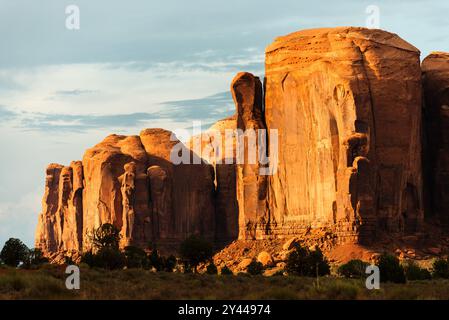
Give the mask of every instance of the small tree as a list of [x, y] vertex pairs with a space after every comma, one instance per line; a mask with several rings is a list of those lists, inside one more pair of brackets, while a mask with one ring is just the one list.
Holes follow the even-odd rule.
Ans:
[[124, 252], [126, 260], [126, 266], [129, 268], [143, 268], [148, 267], [149, 263], [149, 260], [144, 250], [140, 248], [133, 246], [128, 246], [124, 248]]
[[29, 250], [26, 261], [24, 261], [24, 267], [27, 268], [37, 267], [49, 262], [49, 260], [45, 257], [44, 256], [42, 250], [38, 248], [34, 248], [34, 249]]
[[405, 271], [406, 279], [409, 280], [427, 280], [431, 279], [431, 274], [427, 269], [419, 267], [414, 261], [409, 261], [405, 267]]
[[259, 275], [263, 273], [264, 268], [262, 263], [257, 261], [254, 259], [253, 259], [247, 268], [247, 272], [251, 275]]
[[21, 240], [13, 238], [10, 238], [5, 244], [0, 254], [0, 258], [3, 262], [5, 264], [9, 266], [16, 267], [22, 262], [26, 262], [28, 258], [29, 250], [25, 244]]
[[213, 248], [211, 243], [198, 236], [192, 235], [182, 242], [180, 248], [180, 253], [183, 258], [192, 266], [194, 272], [196, 272], [197, 267], [200, 263], [208, 261], [212, 256], [213, 252]]
[[177, 265], [177, 260], [175, 256], [174, 255], [170, 255], [168, 258], [164, 259], [164, 270], [167, 272], [173, 272]]
[[446, 261], [446, 259], [440, 259], [442, 258], [435, 260], [433, 264], [433, 274], [432, 272], [433, 277], [437, 278], [441, 278], [448, 279], [449, 277], [449, 257]]
[[330, 273], [330, 267], [327, 261], [319, 248], [313, 251], [312, 251], [297, 244], [294, 251], [289, 254], [286, 265], [286, 269], [288, 273], [301, 276], [313, 277], [322, 276], [326, 275]]
[[93, 230], [91, 235], [89, 235], [92, 242], [92, 246], [96, 250], [84, 253], [82, 261], [93, 267], [97, 267], [111, 270], [123, 268], [126, 264], [126, 257], [119, 249], [120, 238], [121, 238], [118, 228], [111, 224], [106, 223]]
[[95, 248], [99, 250], [106, 247], [116, 249], [118, 249], [121, 236], [120, 237], [120, 232], [117, 227], [109, 223], [105, 223], [96, 229], [94, 229], [91, 237], [92, 243]]
[[206, 273], [209, 274], [214, 275], [218, 274], [218, 270], [216, 266], [212, 261], [207, 267], [206, 269]]
[[126, 258], [124, 254], [119, 250], [115, 248], [109, 247], [104, 247], [99, 250], [94, 256], [94, 266], [97, 267], [109, 270], [123, 269], [126, 264]]
[[233, 272], [225, 265], [221, 270], [221, 275], [233, 275]]
[[88, 252], [84, 252], [81, 257], [81, 263], [85, 263], [86, 264], [90, 267], [95, 267], [95, 256], [92, 251], [86, 251]]
[[395, 256], [385, 253], [379, 257], [378, 265], [380, 272], [380, 281], [383, 282], [406, 283], [406, 279], [404, 269], [399, 263], [399, 259]]
[[164, 269], [164, 265], [165, 263], [163, 257], [160, 256], [158, 250], [155, 249], [154, 248], [149, 256], [149, 263], [150, 267], [154, 267], [157, 271], [161, 271]]
[[354, 259], [338, 267], [338, 274], [344, 277], [349, 278], [361, 278], [366, 277], [365, 273], [366, 269], [369, 265], [368, 263], [358, 259]]

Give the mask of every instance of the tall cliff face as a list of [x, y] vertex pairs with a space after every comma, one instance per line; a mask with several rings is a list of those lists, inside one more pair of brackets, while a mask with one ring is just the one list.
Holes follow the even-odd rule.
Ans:
[[[421, 75], [418, 50], [395, 35], [384, 31], [359, 28], [336, 28], [300, 31], [277, 39], [266, 49], [265, 114], [266, 129], [278, 129], [278, 171], [268, 179], [265, 219], [255, 229], [266, 230], [255, 238], [293, 234], [310, 227], [329, 227], [339, 234], [342, 241], [356, 241], [360, 238], [372, 239], [376, 231], [416, 231], [423, 216], [421, 164], [420, 158], [421, 148]], [[248, 115], [253, 108], [254, 92], [250, 90], [253, 80], [246, 79], [242, 99], [236, 101], [237, 109], [246, 108]], [[242, 219], [253, 219], [261, 207], [244, 208], [256, 199], [250, 192], [239, 204]], [[244, 173], [239, 182], [247, 185], [254, 180], [252, 173]], [[246, 129], [245, 123], [241, 121], [238, 128]]]
[[[199, 234], [212, 241], [223, 243], [236, 239], [272, 239], [307, 233], [312, 228], [328, 230], [341, 242], [370, 241], [380, 234], [406, 234], [418, 231], [424, 216], [421, 150], [421, 129], [422, 87], [419, 51], [396, 35], [380, 30], [346, 27], [300, 31], [277, 39], [266, 50], [265, 77], [263, 86], [259, 78], [249, 73], [238, 73], [231, 83], [231, 90], [236, 107], [235, 116], [222, 120], [183, 146], [169, 131], [161, 129], [145, 129], [137, 136], [110, 136], [86, 152], [82, 162], [73, 162], [69, 167], [53, 164], [47, 168], [46, 189], [36, 235], [36, 246], [49, 253], [90, 248], [88, 232], [106, 222], [115, 224], [121, 231], [123, 245], [147, 246], [150, 241], [174, 246], [190, 234]], [[434, 53], [423, 62], [426, 109], [426, 132], [429, 154], [425, 164], [430, 172], [428, 181], [432, 196], [433, 209], [442, 220], [447, 219], [446, 181], [449, 149], [447, 141], [449, 54]], [[269, 150], [258, 149], [265, 144]], [[270, 163], [260, 161], [269, 157]], [[259, 137], [258, 130], [266, 133]], [[273, 161], [277, 164], [271, 172]]]
[[425, 155], [427, 160], [426, 167], [429, 173], [427, 183], [429, 194], [431, 207], [431, 211], [445, 224], [449, 224], [449, 120], [449, 53], [439, 52], [434, 52], [424, 59], [422, 64], [423, 78], [423, 85], [425, 100], [425, 114], [424, 121], [426, 128], [426, 144]]

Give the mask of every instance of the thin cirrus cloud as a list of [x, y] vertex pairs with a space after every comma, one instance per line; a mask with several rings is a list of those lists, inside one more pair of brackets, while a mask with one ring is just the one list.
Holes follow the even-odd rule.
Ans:
[[[4, 123], [8, 122], [13, 123], [15, 127], [28, 131], [33, 130], [59, 132], [63, 131], [84, 132], [91, 130], [133, 127], [138, 127], [153, 120], [164, 120], [181, 119], [187, 123], [193, 121], [202, 121], [206, 122], [220, 119], [231, 115], [234, 111], [233, 103], [231, 93], [226, 91], [202, 98], [171, 101], [160, 103], [161, 111], [157, 112], [149, 113], [142, 112], [138, 113], [103, 115], [63, 114], [53, 114], [33, 112], [18, 112], [0, 105], [0, 118]], [[73, 90], [67, 95], [72, 95], [72, 92], [79, 92], [82, 90]]]

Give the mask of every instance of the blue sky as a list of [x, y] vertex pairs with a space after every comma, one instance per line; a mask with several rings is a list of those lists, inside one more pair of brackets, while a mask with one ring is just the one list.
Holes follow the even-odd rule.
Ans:
[[[51, 162], [67, 164], [72, 160], [81, 159], [85, 149], [97, 143], [110, 133], [135, 134], [145, 127], [190, 128], [194, 119], [207, 124], [234, 113], [229, 90], [230, 82], [237, 71], [249, 71], [263, 77], [263, 49], [277, 36], [308, 28], [355, 25], [365, 26], [367, 5], [377, 5], [380, 10], [380, 28], [396, 33], [420, 49], [423, 57], [433, 50], [449, 51], [449, 2], [445, 1], [287, 1], [210, 1], [165, 1], [131, 0], [127, 1], [83, 0], [0, 0], [0, 149], [2, 154], [0, 169], [0, 247], [8, 237], [18, 237], [33, 247], [34, 232], [44, 190], [45, 168]], [[72, 4], [80, 7], [80, 30], [68, 30], [65, 26], [65, 7]]]

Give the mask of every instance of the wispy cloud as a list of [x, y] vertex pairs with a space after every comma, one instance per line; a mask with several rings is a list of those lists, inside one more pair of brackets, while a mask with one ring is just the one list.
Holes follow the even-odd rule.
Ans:
[[194, 121], [199, 121], [208, 122], [215, 121], [230, 115], [234, 112], [234, 106], [230, 92], [222, 92], [202, 98], [171, 101], [160, 103], [162, 111], [150, 113], [141, 112], [137, 113], [104, 115], [62, 114], [23, 112], [17, 112], [12, 109], [0, 106], [0, 117], [5, 123], [9, 121], [14, 126], [26, 131], [32, 130], [49, 131], [62, 131], [85, 132], [91, 130], [95, 130], [108, 128], [112, 130], [129, 127], [142, 127], [147, 123], [151, 121], [162, 120], [170, 120], [188, 123]]

